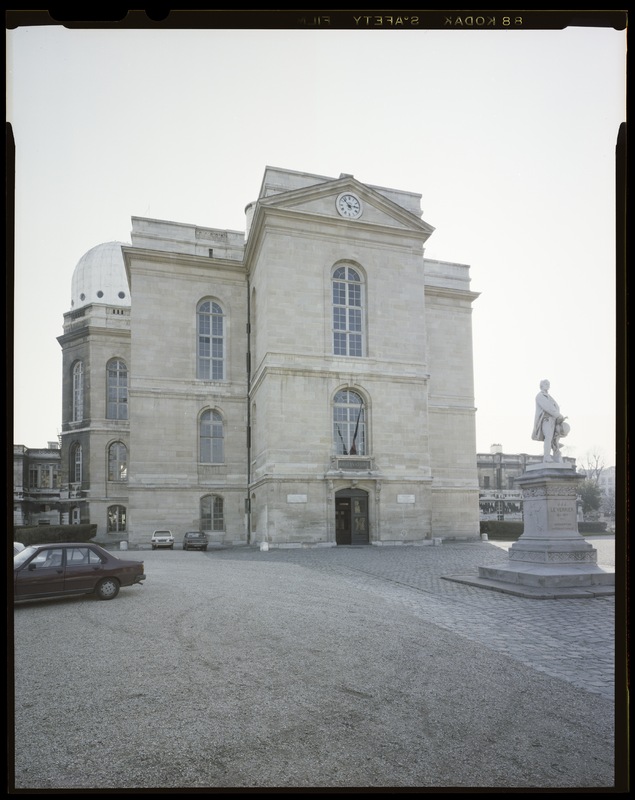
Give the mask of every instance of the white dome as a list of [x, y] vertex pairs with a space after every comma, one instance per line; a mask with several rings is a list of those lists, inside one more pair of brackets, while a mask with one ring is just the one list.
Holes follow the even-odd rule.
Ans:
[[89, 304], [94, 303], [129, 307], [131, 303], [128, 283], [121, 248], [126, 243], [113, 241], [95, 246], [80, 259], [73, 273], [71, 288], [71, 309], [75, 310]]

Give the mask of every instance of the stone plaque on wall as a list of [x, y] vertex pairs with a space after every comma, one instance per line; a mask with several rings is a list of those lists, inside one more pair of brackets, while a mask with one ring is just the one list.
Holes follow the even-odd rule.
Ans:
[[308, 499], [307, 494], [287, 494], [287, 503], [307, 503]]
[[402, 494], [397, 496], [397, 502], [405, 504], [415, 504], [415, 495], [409, 494]]

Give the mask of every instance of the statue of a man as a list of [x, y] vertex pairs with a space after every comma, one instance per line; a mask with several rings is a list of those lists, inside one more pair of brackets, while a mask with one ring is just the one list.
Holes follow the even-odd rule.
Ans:
[[562, 416], [558, 404], [549, 394], [550, 383], [547, 379], [540, 382], [540, 391], [536, 397], [536, 408], [532, 440], [544, 441], [544, 449], [543, 462], [562, 461], [559, 441], [569, 433], [570, 427], [565, 421], [566, 417]]

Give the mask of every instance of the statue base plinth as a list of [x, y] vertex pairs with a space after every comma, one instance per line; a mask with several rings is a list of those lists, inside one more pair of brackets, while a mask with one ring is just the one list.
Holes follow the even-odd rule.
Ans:
[[506, 566], [479, 567], [478, 577], [461, 576], [447, 579], [517, 595], [546, 599], [558, 597], [588, 597], [615, 593], [615, 579], [614, 568], [597, 566], [597, 550], [579, 534], [577, 527], [577, 486], [582, 477], [570, 465], [557, 462], [545, 462], [529, 466], [516, 481], [522, 489], [523, 501], [524, 533], [508, 550], [509, 562]]

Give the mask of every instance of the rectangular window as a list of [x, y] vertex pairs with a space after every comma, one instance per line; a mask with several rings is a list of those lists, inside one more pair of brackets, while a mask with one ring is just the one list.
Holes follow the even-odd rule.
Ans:
[[44, 465], [40, 468], [39, 487], [46, 489], [51, 488], [51, 469], [49, 465]]

